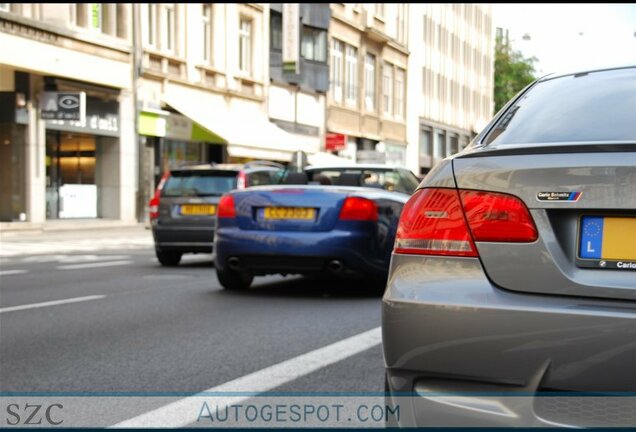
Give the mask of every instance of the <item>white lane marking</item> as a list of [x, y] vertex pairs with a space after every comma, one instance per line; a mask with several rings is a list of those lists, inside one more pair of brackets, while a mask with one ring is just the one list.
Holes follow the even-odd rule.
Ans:
[[[182, 427], [196, 422], [201, 408], [201, 399], [206, 393], [223, 392], [241, 392], [258, 393], [268, 391], [323, 368], [381, 344], [381, 327], [373, 329], [284, 361], [209, 389], [197, 395], [181, 399], [156, 409], [111, 426], [113, 428]], [[249, 399], [251, 396], [228, 396], [226, 400], [236, 403]], [[218, 405], [222, 405], [223, 401], [217, 399]]]
[[5, 271], [0, 271], [0, 276], [13, 275], [17, 274], [21, 274], [28, 273], [28, 270], [3, 270]]
[[0, 308], [0, 313], [10, 312], [15, 311], [45, 307], [66, 304], [81, 302], [100, 299], [105, 298], [105, 295], [94, 295], [90, 296], [72, 298], [68, 299], [51, 301], [39, 303], [29, 304], [4, 308]]
[[126, 265], [134, 263], [132, 260], [123, 260], [121, 261], [115, 261], [95, 263], [91, 263], [70, 265], [57, 266], [57, 269], [62, 270], [69, 270], [80, 269], [93, 268], [104, 267]]

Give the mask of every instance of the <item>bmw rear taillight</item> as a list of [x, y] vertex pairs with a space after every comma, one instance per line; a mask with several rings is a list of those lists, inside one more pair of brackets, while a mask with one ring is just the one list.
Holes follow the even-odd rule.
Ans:
[[482, 242], [512, 242], [517, 243], [534, 242], [538, 237], [537, 229], [525, 204], [518, 198], [514, 196], [500, 193], [476, 191], [472, 190], [461, 190], [460, 195], [464, 211], [474, 240]]
[[405, 205], [402, 212], [396, 236], [395, 252], [409, 254], [464, 256], [473, 257], [478, 256], [474, 241], [485, 242], [534, 242], [538, 237], [537, 231], [531, 216], [526, 206], [519, 198], [501, 193], [440, 188], [426, 188], [416, 192]]
[[378, 221], [378, 211], [376, 203], [374, 201], [360, 197], [347, 197], [344, 202], [340, 212], [339, 219], [342, 220], [369, 221]]
[[227, 194], [222, 196], [218, 204], [218, 208], [217, 215], [218, 218], [235, 218], [236, 214], [234, 200], [233, 196]]
[[471, 238], [463, 213], [458, 191], [454, 189], [420, 189], [407, 202], [402, 211], [396, 237], [395, 252], [409, 254], [440, 255], [469, 256], [478, 256]]

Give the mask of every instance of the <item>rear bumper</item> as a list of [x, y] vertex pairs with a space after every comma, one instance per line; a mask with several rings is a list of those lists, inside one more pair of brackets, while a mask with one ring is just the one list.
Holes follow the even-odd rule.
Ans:
[[[392, 392], [493, 392], [508, 394], [521, 392], [531, 396], [538, 392], [566, 391], [573, 392], [636, 392], [636, 304], [632, 302], [610, 301], [518, 293], [499, 289], [488, 280], [477, 258], [447, 258], [394, 255], [388, 285], [383, 300], [383, 343], [389, 386]], [[525, 404], [518, 397], [506, 397], [494, 404], [482, 403], [479, 410], [456, 404], [440, 404], [423, 397], [413, 406], [413, 414], [423, 424], [445, 413], [485, 424], [517, 426], [522, 417], [525, 425], [556, 424], [587, 425], [597, 421], [586, 417], [593, 414], [588, 410], [581, 411], [581, 402], [554, 412], [542, 405], [539, 398], [528, 397]], [[502, 406], [514, 415], [506, 416], [484, 406]]]
[[386, 275], [388, 268], [388, 264], [376, 257], [373, 233], [338, 230], [323, 232], [249, 231], [233, 227], [219, 229], [215, 238], [215, 268], [225, 269], [229, 257], [238, 257], [246, 270], [254, 274], [295, 273], [306, 274], [324, 271], [327, 263], [333, 260], [340, 260], [350, 272], [359, 274]]
[[214, 237], [214, 227], [180, 226], [164, 226], [156, 224], [152, 228], [153, 236], [156, 248], [163, 251], [188, 252], [194, 252], [209, 253], [213, 251]]

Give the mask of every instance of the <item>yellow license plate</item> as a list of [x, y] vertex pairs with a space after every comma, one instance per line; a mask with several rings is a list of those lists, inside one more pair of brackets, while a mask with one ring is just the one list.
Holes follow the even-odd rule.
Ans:
[[180, 205], [180, 215], [195, 216], [204, 215], [202, 216], [215, 215], [216, 213], [216, 205]]
[[266, 220], [311, 220], [315, 219], [315, 208], [283, 207], [269, 207], [263, 209], [263, 218]]

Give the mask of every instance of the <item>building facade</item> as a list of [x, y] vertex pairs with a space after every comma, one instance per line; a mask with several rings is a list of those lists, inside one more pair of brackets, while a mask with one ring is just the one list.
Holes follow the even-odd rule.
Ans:
[[296, 151], [303, 150], [318, 161], [325, 151], [350, 160], [404, 165], [417, 173], [425, 173], [440, 159], [463, 148], [492, 116], [493, 50], [491, 7], [485, 4], [263, 4], [259, 3], [61, 4], [0, 4], [0, 196], [0, 221], [43, 221], [61, 218], [100, 218], [126, 221], [145, 220], [147, 203], [164, 171], [187, 163], [240, 162], [257, 159], [288, 162]]
[[330, 86], [328, 94], [326, 127], [327, 131], [326, 149], [360, 162], [374, 162], [404, 165], [406, 161], [407, 136], [406, 129], [406, 108], [407, 70], [409, 53], [407, 46], [408, 9], [410, 4], [357, 4], [331, 3], [332, 18], [329, 31], [330, 57]]
[[411, 4], [410, 9], [408, 80], [408, 135], [409, 149], [407, 167], [417, 173], [424, 174], [443, 158], [464, 148], [487, 123], [493, 114], [494, 68], [494, 45], [492, 27], [492, 6], [487, 4]]
[[[130, 21], [131, 6], [123, 4], [0, 4], [0, 141], [0, 221], [27, 221], [39, 223], [52, 219], [84, 217], [134, 221], [136, 184], [135, 169], [134, 109], [131, 72], [132, 37]], [[72, 120], [57, 116], [64, 108], [73, 113]]]

